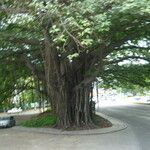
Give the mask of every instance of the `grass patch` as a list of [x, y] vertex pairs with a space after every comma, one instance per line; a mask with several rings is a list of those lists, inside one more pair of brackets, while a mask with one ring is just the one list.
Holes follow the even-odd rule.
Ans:
[[57, 117], [56, 119], [56, 116], [49, 113], [44, 113], [42, 114], [41, 114], [35, 117], [36, 118], [31, 118], [31, 119], [21, 123], [21, 126], [28, 127], [53, 127], [51, 126], [55, 125]]

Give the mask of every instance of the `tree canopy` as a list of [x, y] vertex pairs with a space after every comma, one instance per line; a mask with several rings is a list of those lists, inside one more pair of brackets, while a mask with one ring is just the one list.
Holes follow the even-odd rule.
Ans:
[[[92, 113], [91, 109], [92, 93], [92, 84], [96, 79], [96, 77], [101, 77], [104, 83], [109, 85], [120, 84], [120, 83], [125, 85], [128, 82], [145, 86], [149, 85], [150, 71], [149, 67], [150, 59], [150, 0], [109, 0], [111, 1], [103, 0], [45, 0], [1, 0], [0, 5], [0, 59], [2, 67], [0, 71], [0, 81], [5, 76], [8, 81], [13, 74], [12, 67], [15, 67], [15, 79], [31, 75], [47, 87], [45, 93], [50, 99], [51, 105], [58, 118], [57, 126], [62, 127], [67, 127], [73, 125], [80, 126], [83, 122], [87, 125], [92, 124]], [[16, 84], [17, 80], [13, 80], [9, 86], [10, 82], [2, 81], [2, 88], [7, 91], [8, 86], [11, 90], [14, 82]], [[9, 70], [10, 73], [6, 77], [5, 72]]]

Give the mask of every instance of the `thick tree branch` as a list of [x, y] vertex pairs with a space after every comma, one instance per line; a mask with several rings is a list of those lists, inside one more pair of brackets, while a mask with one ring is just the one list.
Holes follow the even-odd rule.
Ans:
[[117, 51], [118, 49], [121, 50], [134, 49], [135, 49], [139, 50], [137, 49], [149, 51], [150, 49], [150, 47], [144, 47], [131, 45], [129, 46], [125, 46], [121, 48], [116, 48]]
[[25, 62], [26, 66], [32, 71], [33, 75], [34, 75], [40, 80], [44, 82], [45, 82], [45, 79], [44, 72], [38, 70], [35, 64], [32, 63], [29, 58], [25, 55], [21, 55], [21, 59]]
[[24, 14], [29, 12], [27, 9], [23, 8], [4, 8], [0, 7], [0, 13], [14, 14], [19, 14], [17, 13], [22, 14], [20, 13]]
[[106, 65], [111, 64], [122, 62], [122, 61], [130, 59], [139, 59], [144, 60], [150, 62], [150, 59], [146, 58], [147, 57], [134, 56], [125, 56], [127, 57], [118, 58], [117, 60], [109, 61], [105, 63]]
[[39, 45], [43, 44], [43, 41], [40, 41], [36, 39], [32, 39], [20, 38], [10, 37], [9, 40], [10, 42], [15, 43], [22, 44], [35, 45]]

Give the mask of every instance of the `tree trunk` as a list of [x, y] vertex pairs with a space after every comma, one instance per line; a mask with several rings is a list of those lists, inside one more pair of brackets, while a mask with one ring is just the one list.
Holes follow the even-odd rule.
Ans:
[[[52, 79], [55, 81], [57, 80], [57, 82], [48, 82], [49, 91], [47, 92], [49, 93], [51, 98], [52, 98], [51, 103], [53, 111], [55, 112], [58, 118], [57, 121], [57, 125], [55, 125], [59, 128], [79, 127], [83, 126], [90, 127], [94, 126], [93, 125], [92, 118], [93, 114], [92, 107], [92, 92], [91, 88], [92, 84], [84, 85], [83, 85], [79, 87], [77, 86], [81, 81], [83, 75], [75, 72], [72, 72], [72, 73], [66, 70], [65, 69], [65, 73], [63, 77], [59, 80], [55, 78]], [[60, 73], [62, 76], [63, 69], [61, 69], [61, 73]]]
[[[92, 83], [90, 82], [86, 83], [82, 82], [85, 78], [86, 62], [86, 58], [84, 62], [84, 59], [82, 59], [86, 57], [81, 58], [81, 63], [83, 63], [81, 69], [75, 70], [72, 63], [70, 63], [68, 59], [61, 60], [58, 56], [57, 51], [54, 47], [52, 47], [50, 42], [50, 38], [48, 35], [47, 31], [44, 31], [45, 39], [45, 51], [44, 57], [45, 75], [47, 86], [47, 92], [51, 100], [51, 106], [54, 113], [56, 113], [57, 117], [58, 117], [56, 126], [59, 128], [79, 127], [84, 126], [89, 127], [93, 126], [92, 117], [92, 115], [93, 111], [91, 111], [92, 107], [91, 102], [92, 104], [91, 87]], [[74, 64], [75, 67], [78, 64]]]
[[[59, 76], [52, 74], [54, 73], [49, 73], [52, 71], [49, 63], [46, 65], [50, 67], [48, 69], [47, 66], [45, 72], [47, 76], [47, 88], [49, 95], [51, 99], [51, 105], [54, 112], [57, 116], [58, 117], [56, 126], [59, 128], [80, 127], [82, 126], [91, 127], [93, 126], [92, 118], [93, 114], [92, 107], [92, 91], [91, 89], [92, 85], [91, 83], [79, 86], [78, 86], [84, 78], [81, 70], [77, 72], [69, 68], [68, 63], [66, 62], [62, 62], [60, 66]], [[53, 72], [55, 72], [54, 69]]]
[[[92, 117], [92, 115], [93, 111], [91, 111], [92, 107], [93, 106], [89, 104], [93, 101], [90, 98], [90, 85], [86, 87], [82, 87], [78, 89], [75, 90], [68, 86], [68, 87], [65, 85], [60, 88], [59, 88], [56, 93], [55, 100], [56, 109], [56, 113], [58, 117], [57, 124], [56, 126], [59, 128], [79, 127], [89, 127], [89, 128], [93, 126]], [[67, 81], [66, 82], [67, 84]]]

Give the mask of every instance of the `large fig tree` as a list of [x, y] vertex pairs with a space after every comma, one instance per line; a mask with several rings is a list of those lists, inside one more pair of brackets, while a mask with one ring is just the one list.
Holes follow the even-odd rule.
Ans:
[[36, 78], [46, 86], [46, 93], [49, 97], [52, 109], [58, 117], [57, 126], [61, 128], [65, 128], [73, 126], [93, 126], [93, 110], [92, 95], [93, 83], [98, 75], [103, 77], [112, 75], [119, 76], [120, 74], [113, 73], [121, 61], [130, 60], [137, 60], [135, 61], [144, 60], [148, 65], [150, 58], [149, 54], [150, 26], [150, 0], [109, 0], [42, 0], [2, 0], [0, 8], [0, 15], [1, 19], [0, 24], [0, 54], [1, 59], [9, 59], [11, 55], [14, 58], [10, 61], [22, 64], [29, 69]]

